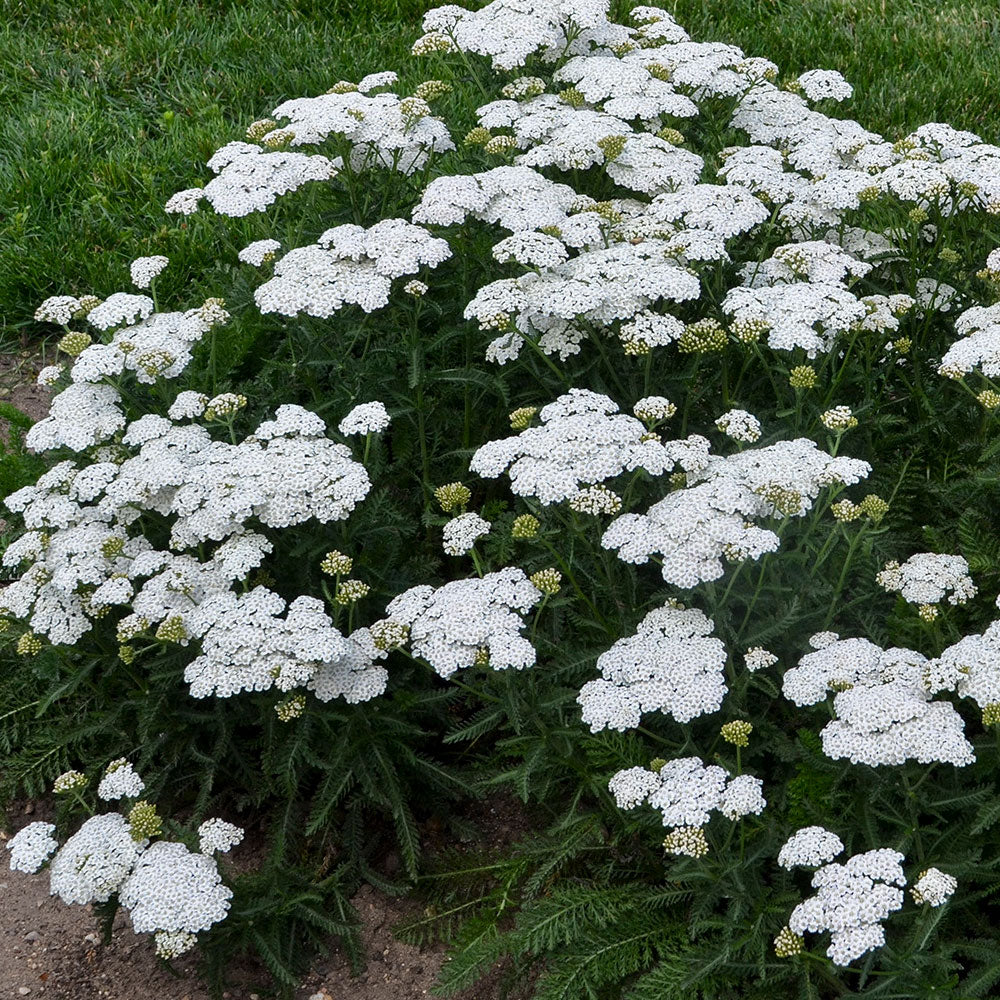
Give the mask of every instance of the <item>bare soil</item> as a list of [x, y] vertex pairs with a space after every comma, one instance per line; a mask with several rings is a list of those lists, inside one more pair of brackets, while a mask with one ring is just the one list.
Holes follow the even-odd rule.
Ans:
[[[36, 377], [43, 364], [35, 350], [27, 350], [23, 352], [0, 354], [0, 400], [10, 403], [36, 421], [47, 415], [52, 391], [36, 384]], [[6, 425], [0, 420], [0, 436], [6, 438]]]

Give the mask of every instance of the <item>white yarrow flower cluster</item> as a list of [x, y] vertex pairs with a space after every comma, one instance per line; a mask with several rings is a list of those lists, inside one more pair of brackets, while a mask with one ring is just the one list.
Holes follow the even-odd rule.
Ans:
[[832, 863], [819, 868], [812, 878], [812, 885], [819, 891], [795, 907], [787, 924], [796, 934], [831, 932], [831, 940], [826, 953], [836, 965], [845, 966], [855, 959], [885, 943], [883, 921], [903, 904], [903, 893], [899, 886], [904, 886], [906, 881], [901, 865], [904, 857], [899, 851], [883, 848], [854, 855], [844, 864]]
[[262, 239], [251, 243], [238, 252], [238, 259], [242, 262], [247, 263], [255, 267], [259, 267], [269, 260], [273, 260], [281, 247], [280, 241], [273, 239]]
[[814, 825], [800, 829], [788, 839], [779, 851], [778, 864], [785, 869], [791, 869], [798, 866], [817, 867], [830, 861], [845, 850], [844, 844], [838, 836], [822, 827]]
[[827, 723], [821, 733], [824, 753], [833, 759], [846, 759], [871, 766], [899, 765], [910, 759], [921, 763], [942, 762], [964, 767], [976, 759], [971, 745], [964, 735], [964, 720], [949, 702], [931, 700], [926, 679], [931, 668], [925, 657], [914, 651], [897, 648], [884, 650], [864, 638], [827, 641], [824, 635], [821, 647], [802, 657], [797, 666], [786, 671], [783, 680], [783, 695], [798, 705], [816, 704], [833, 689], [835, 719]]
[[512, 668], [520, 670], [533, 665], [536, 659], [535, 649], [521, 633], [525, 624], [523, 616], [540, 601], [543, 595], [519, 568], [508, 567], [477, 578], [453, 581], [437, 588], [426, 585], [411, 588], [391, 601], [386, 610], [388, 622], [409, 628], [409, 643], [412, 654], [426, 660], [440, 676], [447, 678], [457, 670], [479, 664], [488, 665], [495, 670]]
[[865, 461], [829, 456], [811, 440], [802, 438], [744, 451], [728, 457], [710, 456], [701, 468], [689, 471], [689, 486], [666, 496], [644, 514], [625, 513], [610, 524], [602, 539], [602, 547], [616, 550], [623, 561], [643, 565], [654, 553], [662, 556], [662, 576], [668, 582], [685, 588], [718, 578], [724, 574], [723, 558], [733, 560], [755, 559], [778, 548], [778, 534], [753, 522], [757, 519], [805, 515], [822, 489], [833, 484], [852, 484], [867, 476], [872, 469]]
[[599, 484], [624, 472], [641, 468], [652, 475], [662, 475], [679, 463], [687, 472], [702, 467], [707, 457], [707, 442], [702, 439], [664, 443], [648, 436], [642, 423], [634, 417], [619, 413], [617, 405], [607, 396], [582, 389], [572, 389], [539, 411], [540, 426], [528, 427], [518, 435], [489, 442], [476, 451], [470, 464], [471, 470], [486, 478], [496, 478], [506, 470], [510, 478], [512, 491], [517, 495], [535, 497], [544, 505], [572, 498], [586, 485]]
[[33, 822], [24, 827], [8, 840], [5, 846], [10, 853], [10, 869], [31, 874], [37, 872], [59, 846], [53, 835], [56, 829], [55, 824], [44, 822]]
[[536, 52], [543, 61], [553, 62], [564, 53], [588, 52], [592, 41], [599, 44], [628, 38], [628, 30], [607, 20], [608, 0], [559, 0], [555, 3], [539, 0], [494, 0], [475, 12], [452, 4], [430, 9], [423, 17], [424, 32], [440, 34], [462, 50], [491, 58], [495, 70], [512, 70], [523, 65]]
[[132, 764], [123, 758], [110, 763], [98, 787], [98, 797], [106, 801], [111, 801], [123, 798], [137, 798], [145, 788], [145, 784], [141, 778], [135, 771]]
[[446, 554], [457, 556], [465, 555], [472, 550], [476, 541], [488, 534], [492, 526], [490, 522], [483, 519], [477, 514], [469, 512], [457, 516], [448, 521], [443, 530], [443, 547]]
[[169, 258], [161, 255], [136, 258], [130, 265], [130, 273], [133, 284], [138, 288], [142, 289], [149, 288], [151, 283], [166, 267], [169, 263]]
[[778, 662], [778, 657], [768, 650], [759, 646], [748, 649], [744, 656], [744, 662], [747, 669], [751, 672], [755, 672], [759, 670], [773, 665]]
[[955, 320], [955, 331], [959, 338], [953, 341], [942, 358], [938, 370], [939, 374], [949, 377], [958, 378], [976, 371], [989, 378], [1000, 376], [1000, 302], [989, 306], [977, 305], [965, 310]]
[[715, 426], [733, 440], [742, 443], [753, 443], [760, 439], [761, 433], [761, 425], [759, 420], [753, 415], [747, 411], [739, 409], [732, 409], [715, 420]]
[[941, 906], [949, 900], [958, 887], [958, 882], [955, 877], [945, 873], [935, 867], [931, 867], [921, 872], [917, 879], [911, 887], [910, 892], [915, 902], [919, 904], [926, 904], [934, 908]]
[[720, 708], [727, 689], [724, 677], [726, 650], [721, 640], [709, 636], [714, 624], [701, 611], [669, 604], [648, 613], [639, 625], [635, 634], [619, 640], [596, 660], [601, 677], [585, 683], [576, 701], [581, 705], [583, 722], [594, 732], [607, 728], [623, 731], [639, 727], [644, 712], [659, 711], [682, 723]]
[[667, 827], [701, 827], [707, 824], [713, 811], [720, 811], [732, 821], [751, 814], [759, 815], [766, 805], [760, 780], [748, 775], [733, 777], [722, 767], [715, 765], [705, 766], [700, 757], [684, 757], [666, 762], [657, 773], [639, 766], [619, 771], [610, 779], [609, 786], [619, 808], [628, 810], [645, 803], [661, 811], [663, 825]]
[[926, 684], [931, 693], [943, 691], [954, 691], [961, 697], [971, 698], [984, 712], [991, 706], [1000, 704], [1000, 621], [994, 621], [980, 634], [968, 635], [946, 648], [940, 656], [928, 662], [925, 673]]
[[193, 188], [178, 192], [165, 203], [167, 213], [192, 214], [202, 199], [208, 201], [217, 214], [240, 218], [267, 209], [278, 197], [295, 190], [312, 181], [331, 180], [338, 172], [333, 162], [323, 155], [311, 155], [290, 151], [265, 151], [255, 144], [235, 140], [218, 149], [206, 164], [217, 175], [202, 188]]
[[262, 313], [275, 313], [292, 317], [302, 312], [318, 318], [328, 318], [346, 305], [355, 304], [366, 312], [371, 312], [388, 304], [392, 280], [418, 271], [422, 266], [435, 267], [452, 255], [446, 240], [431, 236], [427, 230], [400, 219], [385, 219], [367, 229], [353, 224], [344, 224], [325, 231], [316, 244], [291, 250], [275, 263], [273, 277], [255, 290], [255, 302]]
[[282, 103], [273, 110], [274, 118], [286, 120], [280, 129], [291, 147], [316, 145], [333, 136], [351, 145], [346, 164], [354, 175], [370, 169], [388, 169], [407, 175], [424, 168], [433, 154], [446, 152], [455, 148], [447, 127], [440, 119], [428, 113], [427, 105], [413, 98], [401, 98], [392, 92], [372, 93], [377, 87], [395, 85], [395, 73], [372, 74], [360, 82], [356, 90], [337, 91], [309, 98], [296, 98]]
[[113, 894], [118, 892], [144, 849], [145, 841], [135, 842], [124, 817], [116, 813], [98, 814], [85, 821], [78, 831], [69, 838], [57, 852], [50, 865], [51, 895], [57, 895], [66, 903], [88, 904], [107, 901]]
[[158, 840], [143, 852], [120, 887], [119, 896], [122, 906], [128, 910], [134, 930], [138, 933], [183, 933], [193, 935], [206, 930], [227, 916], [233, 891], [222, 883], [216, 862], [206, 854], [190, 852], [182, 843]]
[[198, 828], [199, 846], [200, 854], [211, 855], [217, 852], [226, 853], [243, 841], [245, 831], [241, 828], [218, 818], [212, 818], [202, 823]]
[[963, 604], [976, 595], [977, 590], [969, 574], [969, 565], [963, 557], [956, 555], [929, 553], [917, 553], [901, 563], [890, 561], [876, 577], [876, 581], [887, 591], [900, 593], [907, 603], [919, 605], [936, 605], [947, 598], [948, 603], [955, 605]]
[[361, 434], [381, 433], [389, 427], [391, 419], [383, 403], [379, 401], [356, 405], [342, 420], [338, 426], [339, 433], [345, 436]]
[[853, 88], [838, 71], [814, 69], [805, 72], [797, 78], [797, 84], [808, 100], [815, 101], [830, 99], [839, 102], [850, 98], [853, 94]]

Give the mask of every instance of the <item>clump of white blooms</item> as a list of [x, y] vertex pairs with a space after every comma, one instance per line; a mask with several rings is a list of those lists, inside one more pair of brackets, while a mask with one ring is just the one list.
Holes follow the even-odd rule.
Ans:
[[355, 406], [342, 420], [338, 426], [338, 432], [345, 436], [360, 434], [380, 433], [389, 427], [391, 419], [383, 403], [376, 401]]
[[255, 267], [260, 267], [266, 262], [274, 260], [281, 247], [280, 241], [273, 239], [262, 239], [251, 243], [238, 252], [238, 259], [242, 262], [247, 263]]
[[370, 169], [386, 169], [409, 175], [424, 167], [431, 155], [446, 152], [455, 148], [447, 127], [440, 119], [432, 115], [426, 102], [416, 97], [401, 98], [393, 92], [372, 93], [379, 88], [396, 84], [396, 74], [387, 72], [369, 75], [352, 89], [336, 87], [326, 94], [308, 98], [295, 98], [279, 105], [273, 112], [275, 118], [287, 120], [280, 131], [291, 147], [315, 145], [333, 136], [351, 145], [346, 165], [354, 175]]
[[10, 869], [31, 874], [37, 872], [59, 846], [53, 835], [56, 829], [55, 825], [47, 822], [34, 822], [25, 826], [6, 843], [6, 847], [10, 854]]
[[37, 308], [34, 314], [35, 321], [48, 322], [67, 327], [71, 321], [81, 313], [82, 309], [81, 301], [74, 296], [66, 295], [56, 295], [45, 299]]
[[957, 889], [958, 883], [956, 878], [943, 872], [935, 867], [931, 867], [921, 872], [910, 889], [911, 896], [918, 905], [926, 904], [935, 908], [940, 906], [947, 902]]
[[98, 787], [98, 797], [106, 801], [110, 801], [125, 798], [137, 798], [145, 788], [145, 784], [139, 775], [135, 772], [132, 764], [125, 759], [121, 758], [110, 763]]
[[388, 622], [409, 629], [409, 645], [413, 655], [425, 659], [440, 676], [447, 678], [457, 670], [479, 664], [488, 665], [495, 670], [512, 668], [520, 670], [533, 665], [536, 660], [535, 648], [521, 633], [525, 625], [523, 616], [542, 599], [542, 594], [519, 568], [509, 567], [477, 578], [453, 581], [437, 588], [426, 585], [411, 588], [391, 601], [386, 610]]
[[229, 909], [233, 891], [223, 884], [215, 860], [202, 853], [192, 853], [182, 843], [160, 840], [148, 847], [137, 860], [119, 890], [120, 902], [129, 912], [135, 932], [197, 935], [225, 918]]
[[154, 309], [153, 300], [146, 296], [117, 292], [89, 310], [86, 317], [89, 324], [102, 331], [121, 326], [130, 326], [149, 318]]
[[310, 687], [323, 702], [342, 695], [350, 704], [369, 700], [384, 692], [388, 673], [373, 662], [383, 656], [373, 648], [364, 630], [346, 637], [335, 627], [318, 598], [300, 596], [287, 605], [284, 599], [261, 585], [239, 596], [228, 590], [212, 593], [191, 616], [193, 633], [201, 636], [201, 653], [186, 666], [184, 675], [193, 697], [228, 697], [243, 691], [265, 691], [273, 687], [285, 692], [297, 687]]
[[583, 389], [572, 389], [540, 410], [540, 426], [528, 427], [515, 436], [489, 442], [476, 451], [470, 464], [471, 470], [487, 478], [496, 478], [506, 469], [510, 478], [512, 491], [517, 495], [534, 497], [546, 505], [573, 497], [586, 485], [597, 484], [625, 472], [641, 468], [652, 475], [661, 475], [679, 464], [689, 472], [703, 465], [707, 455], [707, 442], [702, 439], [664, 443], [648, 436], [642, 423], [635, 418], [618, 412], [618, 406], [609, 397]]
[[845, 850], [844, 845], [840, 837], [820, 826], [802, 827], [786, 841], [779, 852], [778, 863], [781, 867], [788, 869], [798, 866], [817, 867], [828, 862]]
[[540, 0], [493, 0], [481, 9], [473, 11], [451, 4], [429, 10], [423, 17], [423, 31], [442, 35], [459, 49], [491, 58], [495, 70], [512, 70], [523, 65], [530, 55], [537, 54], [543, 61], [553, 62], [565, 53], [589, 52], [591, 43], [607, 45], [628, 39], [628, 30], [607, 20], [608, 0], [561, 0], [557, 4]]
[[633, 413], [639, 419], [649, 424], [659, 423], [673, 416], [677, 411], [676, 405], [664, 397], [658, 396], [647, 396], [637, 401], [633, 407]]
[[924, 606], [938, 604], [947, 598], [948, 604], [962, 605], [977, 594], [977, 590], [969, 574], [969, 565], [963, 556], [931, 553], [917, 553], [901, 563], [889, 561], [876, 577], [878, 584], [889, 592], [898, 592], [907, 603]]
[[483, 286], [465, 308], [464, 318], [477, 320], [481, 329], [503, 331], [487, 348], [486, 359], [504, 364], [519, 356], [525, 337], [531, 337], [545, 354], [557, 354], [562, 360], [580, 352], [588, 323], [603, 327], [617, 320], [634, 320], [663, 298], [677, 303], [700, 297], [699, 279], [667, 253], [672, 249], [667, 241], [653, 238], [615, 243], [609, 247], [590, 250], [541, 271], [531, 271], [518, 278], [501, 279]]
[[[693, 390], [739, 352], [781, 351], [776, 384], [838, 442], [860, 417], [831, 398], [849, 361], [880, 359], [866, 381], [879, 387], [931, 363], [976, 398], [985, 425], [1000, 408], [1000, 249], [991, 250], [980, 272], [949, 220], [1000, 216], [1000, 148], [942, 123], [928, 123], [896, 142], [812, 106], [851, 98], [852, 86], [835, 70], [813, 69], [779, 87], [777, 65], [727, 44], [694, 42], [664, 8], [638, 5], [625, 25], [609, 21], [610, 0], [492, 0], [476, 11], [449, 4], [426, 11], [415, 58], [457, 54], [465, 76], [482, 56], [505, 78], [475, 111], [466, 153], [498, 166], [468, 174], [441, 171], [456, 143], [433, 103], [452, 88], [436, 78], [398, 95], [393, 70], [335, 83], [326, 94], [288, 99], [210, 156], [208, 183], [175, 193], [165, 210], [189, 216], [203, 204], [236, 219], [265, 211], [283, 196], [310, 186], [367, 213], [372, 172], [391, 171], [398, 192], [420, 191], [410, 217], [332, 226], [306, 247], [258, 238], [237, 259], [262, 271], [253, 298], [261, 314], [329, 319], [348, 306], [423, 317], [420, 334], [443, 344], [457, 321], [429, 291], [428, 272], [476, 243], [500, 266], [460, 302], [468, 341], [492, 363], [590, 371], [574, 357], [589, 349], [626, 394], [638, 367], [643, 392]], [[116, 636], [124, 664], [158, 648], [183, 659], [184, 680], [194, 698], [272, 691], [281, 723], [304, 715], [307, 695], [359, 704], [385, 693], [390, 651], [424, 661], [443, 679], [469, 667], [522, 670], [537, 663], [526, 617], [574, 579], [571, 547], [549, 569], [485, 571], [476, 544], [493, 526], [468, 508], [473, 491], [457, 480], [436, 488], [445, 554], [471, 554], [479, 576], [410, 588], [391, 599], [381, 622], [353, 627], [378, 590], [352, 573], [351, 541], [316, 529], [308, 573], [325, 572], [327, 599], [296, 593], [282, 565], [281, 528], [344, 521], [373, 490], [368, 473], [315, 412], [287, 403], [247, 434], [242, 424], [263, 405], [246, 386], [209, 378], [169, 393], [228, 313], [222, 300], [164, 313], [150, 294], [50, 295], [34, 318], [57, 325], [62, 362], [42, 368], [37, 384], [56, 390], [49, 413], [24, 434], [29, 451], [59, 453], [37, 480], [4, 500], [25, 526], [3, 549], [0, 627], [20, 655], [78, 643], [94, 628]], [[475, 448], [470, 470], [529, 500], [490, 554], [516, 544], [531, 560], [569, 523], [592, 538], [599, 526], [576, 514], [609, 517], [600, 545], [631, 565], [657, 562], [666, 584], [689, 589], [778, 550], [786, 527], [828, 498], [836, 527], [865, 515], [877, 525], [889, 507], [874, 494], [857, 503], [839, 494], [872, 473], [867, 462], [830, 454], [805, 437], [760, 447], [761, 421], [735, 408], [713, 422], [740, 450], [715, 456], [705, 436], [664, 441], [660, 426], [679, 410], [665, 395], [645, 395], [625, 414], [609, 396], [580, 386], [540, 408], [511, 399], [511, 434]], [[975, 701], [987, 728], [1000, 726], [1000, 619], [931, 657], [825, 631], [782, 677], [783, 697], [800, 708], [830, 701], [820, 740], [827, 757], [869, 767], [975, 762], [962, 716], [940, 691]], [[7, 843], [12, 869], [35, 873], [50, 860], [51, 893], [83, 905], [118, 899], [166, 960], [187, 952], [231, 907], [214, 855], [241, 843], [243, 830], [218, 818], [198, 827], [199, 851], [162, 839], [156, 805], [139, 800], [128, 813], [91, 817], [60, 848], [53, 823], [30, 823]], [[590, 731], [637, 729], [651, 711], [683, 724], [723, 708], [728, 652], [707, 615], [668, 599], [601, 653], [577, 700]], [[836, 833], [814, 825], [796, 830], [778, 852], [780, 868], [814, 867], [813, 889], [774, 940], [779, 957], [802, 953], [805, 934], [831, 932], [827, 955], [841, 967], [885, 943], [883, 921], [903, 904], [902, 853], [878, 848], [831, 864], [846, 848]], [[617, 771], [608, 786], [622, 810], [646, 804], [661, 812], [668, 854], [704, 857], [713, 812], [733, 821], [765, 809], [761, 780], [690, 756]], [[961, 606], [977, 594], [965, 558], [921, 552], [885, 566], [876, 581], [933, 620], [943, 602]], [[100, 800], [137, 800], [145, 784], [125, 758], [110, 763], [96, 790]], [[386, 432], [391, 418], [382, 401], [357, 404], [336, 425], [342, 437]], [[909, 887], [916, 904], [941, 907], [958, 888], [955, 877], [929, 867]], [[747, 146], [692, 149], [700, 114], [727, 108], [713, 133], [744, 136]], [[159, 254], [131, 262], [132, 285], [149, 290], [170, 260]], [[715, 728], [738, 755], [761, 720], [735, 719]], [[755, 645], [742, 655], [751, 674], [779, 663], [772, 651]], [[931, 264], [896, 292], [915, 245]], [[88, 778], [75, 770], [56, 778], [55, 791], [76, 796]], [[619, 607], [651, 605], [631, 592], [605, 595]], [[740, 631], [766, 641], [748, 606]], [[894, 228], [866, 229], [870, 203]], [[704, 427], [706, 416], [685, 406], [682, 424]], [[652, 488], [660, 499], [640, 514], [632, 505]], [[452, 454], [473, 450], [467, 402], [464, 442]], [[349, 335], [330, 355], [349, 362]], [[399, 455], [413, 454], [409, 434], [399, 434]], [[576, 189], [614, 192], [600, 202]], [[743, 679], [763, 691], [772, 678]]]
[[603, 219], [594, 211], [585, 209], [579, 212], [580, 198], [570, 186], [549, 180], [532, 168], [520, 166], [500, 166], [487, 171], [468, 175], [452, 175], [436, 178], [428, 184], [412, 214], [413, 222], [445, 226], [463, 222], [469, 217], [500, 226], [514, 234], [557, 229], [561, 243], [569, 247], [582, 247], [601, 241]]
[[138, 288], [142, 289], [149, 288], [151, 283], [166, 267], [169, 263], [169, 258], [161, 255], [136, 258], [130, 265], [130, 273], [133, 284]]
[[885, 943], [883, 921], [903, 904], [903, 893], [900, 887], [907, 883], [901, 866], [904, 856], [899, 852], [885, 847], [854, 855], [845, 864], [833, 863], [817, 869], [811, 885], [819, 891], [796, 906], [789, 919], [788, 925], [796, 934], [832, 932], [827, 954], [836, 965], [845, 966], [855, 959]]
[[70, 770], [59, 775], [53, 782], [53, 792], [56, 794], [68, 794], [80, 790], [86, 786], [89, 780], [85, 774], [76, 770]]
[[778, 662], [778, 657], [768, 650], [760, 646], [756, 646], [749, 649], [744, 655], [744, 662], [747, 669], [751, 672], [755, 672], [759, 670], [773, 665]]
[[446, 240], [434, 237], [425, 229], [400, 219], [385, 219], [366, 229], [356, 224], [345, 224], [326, 230], [315, 244], [291, 250], [275, 263], [273, 277], [254, 291], [255, 302], [262, 313], [275, 313], [292, 317], [302, 313], [327, 319], [347, 304], [357, 304], [364, 312], [371, 312], [388, 304], [393, 279], [418, 272], [422, 266], [435, 267], [452, 255]]
[[619, 808], [629, 810], [645, 803], [661, 811], [663, 825], [672, 828], [706, 826], [713, 811], [719, 811], [732, 821], [751, 814], [759, 815], [766, 805], [760, 780], [748, 775], [733, 777], [722, 767], [715, 765], [705, 766], [700, 757], [686, 757], [667, 761], [656, 771], [637, 766], [619, 771], [609, 780], [609, 788]]
[[823, 412], [820, 417], [820, 422], [828, 429], [837, 433], [842, 433], [857, 426], [858, 422], [851, 409], [847, 406], [839, 405]]
[[208, 161], [207, 166], [217, 175], [202, 188], [191, 188], [176, 193], [164, 205], [168, 213], [193, 214], [201, 200], [207, 200], [217, 214], [233, 217], [241, 217], [267, 209], [278, 197], [295, 190], [312, 181], [329, 181], [338, 173], [334, 162], [319, 154], [311, 155], [289, 151], [264, 151], [258, 144], [234, 141], [218, 149]]
[[575, 511], [596, 516], [601, 515], [614, 515], [621, 511], [623, 504], [622, 498], [616, 493], [603, 485], [597, 485], [583, 488], [568, 499], [568, 506]]
[[898, 647], [886, 650], [863, 638], [843, 639], [823, 635], [813, 638], [814, 651], [803, 656], [796, 667], [787, 670], [783, 678], [783, 695], [799, 706], [814, 704], [826, 698], [828, 691], [836, 691], [832, 706], [837, 717], [821, 730], [824, 753], [833, 759], [847, 759], [872, 766], [903, 764], [907, 759], [924, 763], [939, 762], [962, 766], [975, 762], [975, 754], [964, 734], [964, 721], [950, 702], [932, 701], [926, 681], [930, 664], [920, 653]]
[[620, 639], [596, 661], [602, 677], [585, 683], [577, 699], [582, 709], [582, 719], [594, 733], [606, 728], [623, 731], [639, 727], [644, 712], [659, 711], [682, 723], [719, 709], [727, 690], [724, 678], [726, 651], [722, 641], [710, 636], [714, 623], [700, 611], [669, 603], [648, 613], [639, 625], [634, 635]]
[[722, 303], [723, 308], [732, 318], [732, 324], [766, 331], [769, 347], [786, 351], [801, 348], [809, 358], [829, 351], [839, 335], [862, 323], [867, 314], [865, 305], [847, 288], [835, 283], [801, 281], [756, 287], [738, 286], [730, 289]]
[[124, 817], [116, 813], [107, 813], [91, 817], [61, 847], [50, 864], [51, 894], [57, 895], [66, 903], [88, 904], [107, 901], [113, 894], [118, 892], [145, 848], [145, 841], [134, 840]]
[[217, 818], [212, 818], [202, 823], [198, 828], [199, 846], [200, 854], [211, 855], [216, 852], [227, 853], [234, 847], [241, 843], [244, 836], [244, 829]]
[[929, 662], [925, 671], [928, 689], [933, 693], [944, 691], [954, 691], [961, 697], [972, 698], [985, 713], [1000, 702], [1000, 621], [994, 621], [980, 634], [967, 635], [944, 649], [940, 656]]
[[665, 581], [685, 588], [718, 578], [724, 574], [723, 559], [738, 560], [755, 559], [778, 548], [779, 536], [773, 531], [754, 524], [757, 519], [805, 515], [822, 489], [835, 484], [852, 484], [867, 476], [871, 468], [866, 461], [830, 456], [809, 439], [799, 438], [725, 457], [709, 456], [701, 469], [687, 469], [689, 486], [669, 494], [643, 514], [625, 513], [611, 523], [601, 539], [603, 547], [616, 550], [623, 561], [642, 565], [654, 554], [662, 556], [662, 574]]
[[754, 443], [761, 437], [761, 426], [759, 420], [747, 411], [739, 409], [732, 409], [715, 420], [715, 424], [718, 429], [735, 441], [743, 443]]
[[[56, 643], [75, 643], [101, 614], [118, 606], [126, 613], [117, 626], [120, 642], [149, 629], [162, 639], [186, 645], [192, 638], [201, 640], [201, 651], [184, 672], [195, 696], [227, 696], [243, 690], [313, 686], [318, 696], [365, 700], [383, 692], [386, 675], [357, 642], [335, 630], [314, 598], [300, 597], [286, 609], [286, 601], [262, 586], [240, 596], [230, 589], [258, 566], [273, 546], [267, 538], [244, 527], [250, 518], [270, 527], [342, 519], [365, 497], [371, 485], [363, 467], [352, 459], [348, 448], [325, 438], [323, 421], [299, 406], [284, 405], [241, 444], [215, 441], [204, 427], [178, 424], [151, 414], [132, 423], [122, 441], [131, 454], [78, 469], [73, 462], [60, 462], [34, 484], [6, 498], [9, 508], [21, 513], [29, 530], [4, 553], [4, 564], [13, 567], [29, 564], [15, 583], [0, 592], [0, 607], [6, 614], [32, 622], [34, 631]], [[143, 509], [170, 518], [173, 549], [216, 544], [200, 557], [157, 550], [132, 527]]]
[[955, 332], [959, 338], [953, 341], [942, 358], [938, 370], [939, 374], [952, 378], [960, 378], [974, 371], [990, 378], [1000, 375], [1000, 302], [989, 306], [975, 305], [966, 310], [955, 320]]
[[446, 554], [457, 556], [464, 555], [471, 551], [477, 539], [486, 536], [492, 527], [491, 522], [485, 520], [477, 514], [469, 512], [461, 514], [448, 521], [443, 530], [443, 547]]
[[839, 102], [850, 98], [853, 94], [853, 88], [838, 71], [815, 69], [804, 72], [797, 79], [797, 85], [808, 100], [815, 101], [830, 99]]

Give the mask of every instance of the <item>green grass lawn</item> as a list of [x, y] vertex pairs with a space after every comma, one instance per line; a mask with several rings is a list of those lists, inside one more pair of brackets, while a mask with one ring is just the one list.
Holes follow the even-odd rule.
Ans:
[[[172, 251], [178, 219], [163, 214], [162, 204], [174, 191], [205, 180], [203, 164], [217, 146], [242, 135], [244, 126], [285, 98], [322, 92], [338, 80], [402, 64], [428, 0], [316, 0], [157, 3], [150, 0], [99, 0], [87, 4], [0, 0], [0, 295], [0, 344], [41, 332], [31, 318], [35, 305], [48, 294], [125, 289], [126, 265], [136, 255]], [[695, 38], [732, 41], [753, 55], [766, 55], [792, 76], [812, 67], [840, 69], [857, 88], [847, 112], [867, 126], [893, 136], [933, 119], [980, 131], [988, 140], [1000, 138], [995, 99], [1000, 26], [993, 0], [663, 0]]]

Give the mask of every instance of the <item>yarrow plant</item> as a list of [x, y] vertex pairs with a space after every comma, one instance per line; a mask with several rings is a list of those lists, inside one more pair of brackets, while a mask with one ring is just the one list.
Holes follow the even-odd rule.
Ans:
[[[193, 948], [200, 934], [226, 918], [233, 892], [224, 883], [212, 854], [226, 852], [241, 842], [244, 831], [219, 819], [207, 821], [199, 830], [199, 851], [191, 852], [183, 842], [151, 839], [161, 833], [155, 807], [138, 800], [127, 814], [109, 812], [94, 814], [60, 845], [54, 823], [30, 822], [7, 842], [11, 869], [34, 874], [48, 864], [51, 893], [66, 903], [105, 904], [114, 899], [128, 912], [135, 932], [153, 934], [156, 953], [163, 958], [174, 958]], [[108, 767], [98, 789], [99, 798], [135, 800], [145, 786], [128, 761], [115, 760]], [[63, 789], [69, 784], [64, 775]]]
[[[428, 10], [406, 64], [334, 82], [326, 93], [292, 96], [229, 136], [163, 208], [174, 220], [120, 276], [127, 289], [50, 294], [34, 313], [58, 347], [37, 378], [53, 396], [48, 414], [23, 433], [31, 470], [6, 488], [0, 635], [7, 668], [0, 707], [7, 796], [53, 783], [58, 821], [31, 823], [8, 841], [12, 868], [33, 872], [48, 864], [54, 892], [67, 901], [123, 907], [166, 959], [199, 945], [219, 986], [226, 957], [254, 948], [288, 991], [326, 934], [357, 944], [349, 899], [364, 880], [395, 890], [426, 872], [421, 839], [469, 826], [455, 799], [504, 790], [522, 800], [529, 835], [491, 859], [440, 850], [412, 939], [441, 935], [457, 946], [440, 987], [467, 990], [502, 958], [528, 995], [627, 997], [985, 996], [999, 980], [993, 900], [1000, 827], [993, 791], [1000, 771], [1000, 621], [996, 621], [996, 414], [1000, 412], [1000, 146], [941, 122], [886, 138], [843, 115], [853, 87], [835, 69], [784, 68], [726, 43], [694, 40], [665, 8], [640, 5], [616, 19], [607, 0], [494, 0], [474, 10], [452, 4]], [[236, 812], [251, 809], [269, 848], [261, 865], [224, 883], [216, 856], [240, 844]], [[70, 831], [69, 812], [119, 802]], [[91, 759], [112, 761], [100, 776], [66, 769]], [[195, 298], [192, 267], [221, 286]]]

